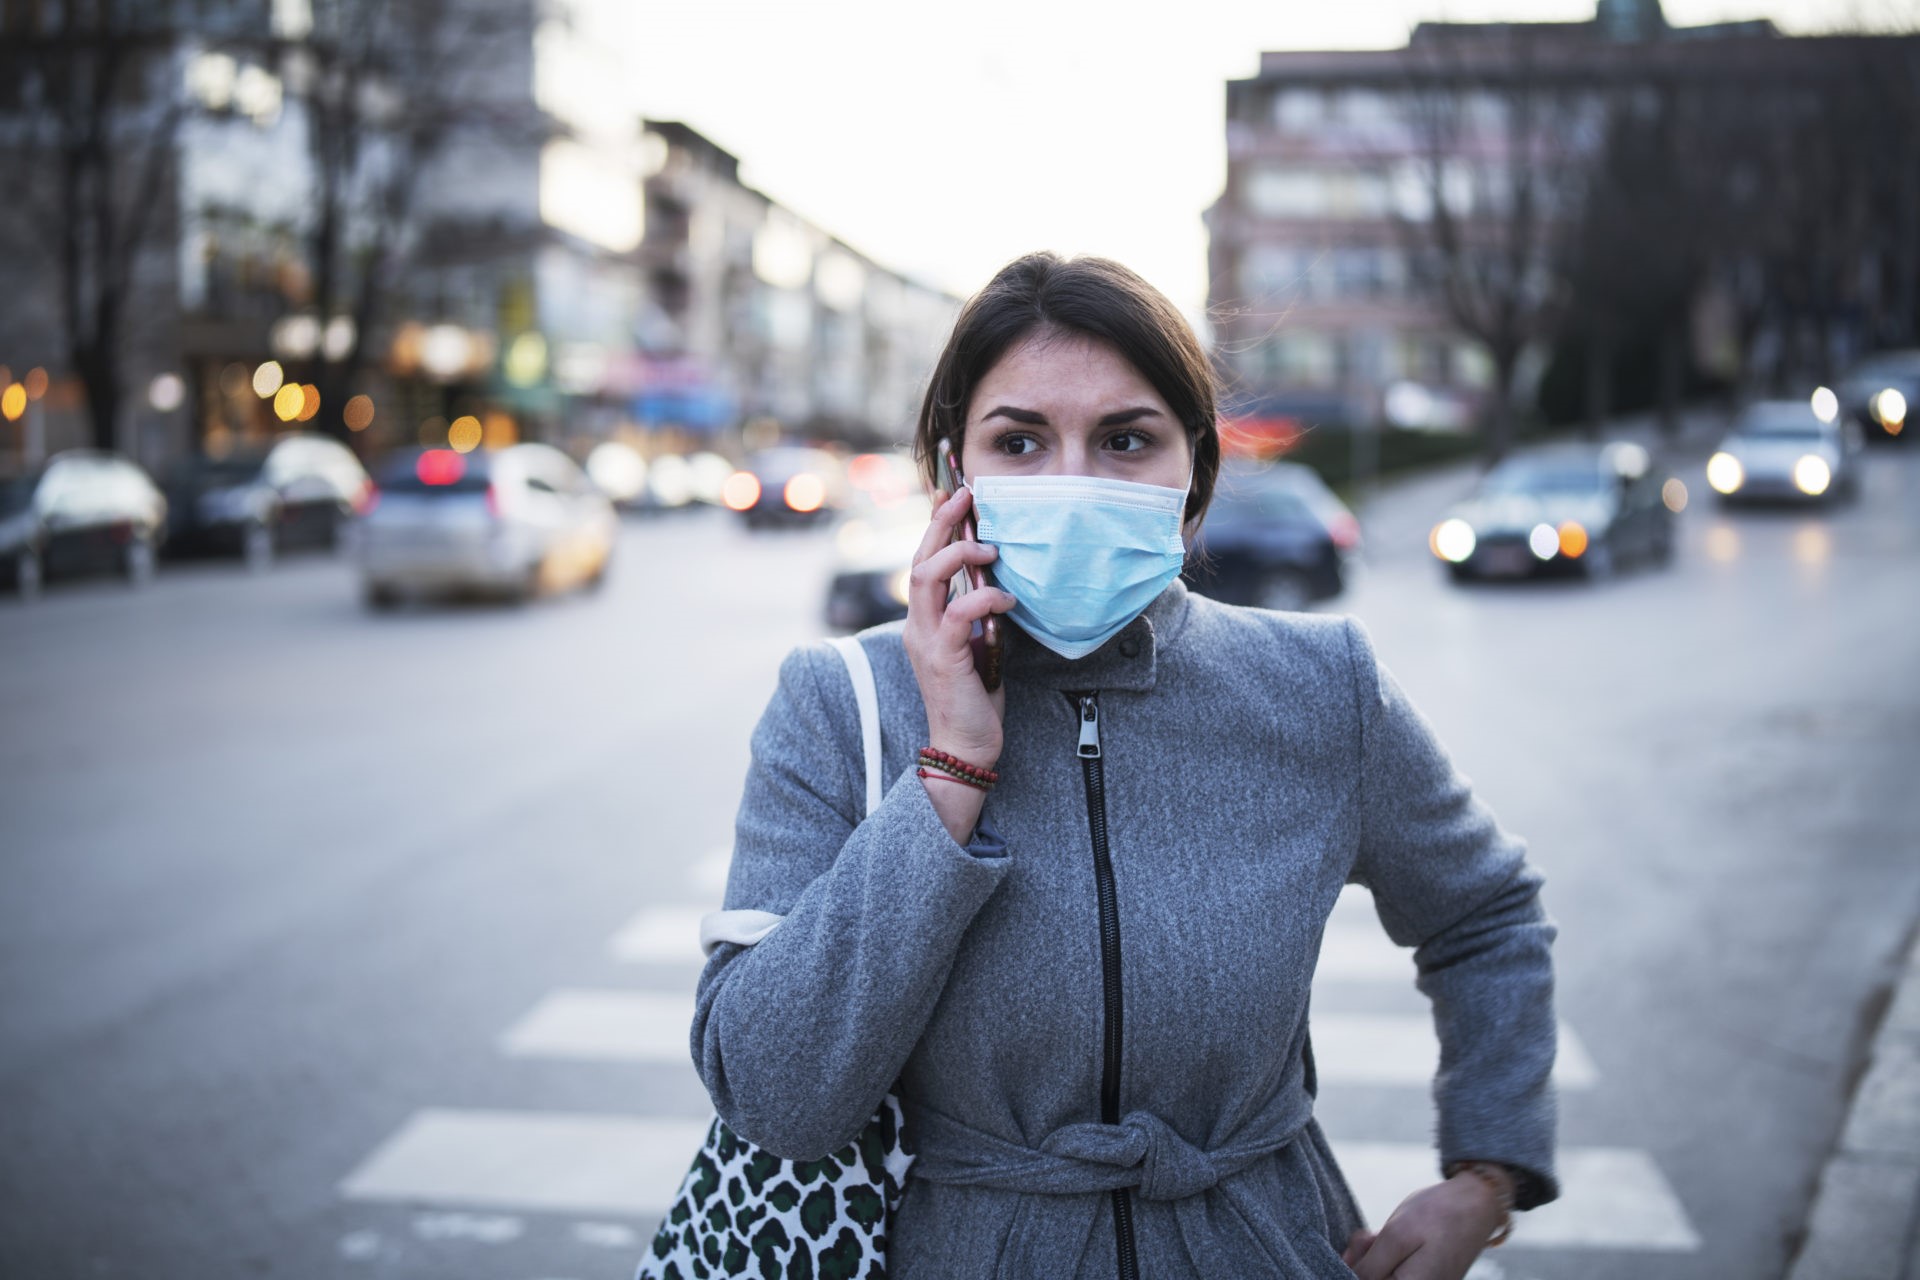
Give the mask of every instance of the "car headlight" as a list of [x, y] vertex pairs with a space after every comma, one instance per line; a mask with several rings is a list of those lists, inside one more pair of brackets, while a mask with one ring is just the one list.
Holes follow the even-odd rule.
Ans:
[[1560, 551], [1560, 533], [1551, 525], [1544, 522], [1533, 527], [1529, 534], [1528, 543], [1533, 554], [1542, 561], [1550, 560]]
[[911, 574], [911, 569], [903, 569], [892, 576], [887, 582], [888, 594], [898, 603], [905, 606], [908, 602]]
[[1889, 387], [1883, 389], [1872, 398], [1870, 405], [1873, 416], [1890, 434], [1898, 434], [1902, 428], [1908, 407], [1905, 397], [1898, 389]]
[[1823, 385], [1815, 389], [1810, 398], [1810, 406], [1813, 412], [1822, 422], [1832, 423], [1840, 411], [1838, 398], [1832, 390]]
[[1824, 458], [1810, 454], [1801, 457], [1794, 466], [1793, 476], [1796, 487], [1809, 496], [1818, 496], [1826, 491], [1831, 482], [1831, 470]]
[[1435, 556], [1450, 563], [1459, 564], [1471, 557], [1477, 544], [1477, 538], [1473, 529], [1465, 520], [1456, 517], [1447, 519], [1436, 526], [1430, 535], [1430, 548]]
[[1709, 485], [1722, 495], [1731, 495], [1744, 484], [1744, 467], [1732, 454], [1722, 451], [1712, 455], [1707, 464], [1706, 472]]
[[1589, 544], [1589, 535], [1582, 525], [1574, 521], [1564, 521], [1557, 529], [1557, 540], [1560, 553], [1570, 559], [1577, 559], [1583, 555]]

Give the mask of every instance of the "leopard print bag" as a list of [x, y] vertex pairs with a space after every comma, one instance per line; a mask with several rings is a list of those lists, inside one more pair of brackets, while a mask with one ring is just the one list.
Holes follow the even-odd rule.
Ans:
[[[818, 1161], [796, 1162], [778, 1158], [739, 1138], [716, 1114], [705, 1140], [636, 1273], [636, 1280], [691, 1280], [743, 1276], [800, 1280], [885, 1280], [887, 1229], [898, 1205], [913, 1158], [898, 1097], [890, 1092], [854, 1141]], [[868, 814], [879, 804], [882, 788], [877, 694], [871, 668], [856, 639], [831, 640], [847, 664], [860, 714], [866, 771]], [[703, 947], [722, 940], [750, 944], [771, 931], [779, 919], [765, 912], [715, 912], [702, 926]]]

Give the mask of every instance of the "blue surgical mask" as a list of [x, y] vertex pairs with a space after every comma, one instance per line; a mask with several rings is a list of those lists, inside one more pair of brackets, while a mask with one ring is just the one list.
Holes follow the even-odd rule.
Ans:
[[1028, 635], [1067, 659], [1078, 659], [1096, 650], [1147, 608], [1180, 573], [1186, 552], [1181, 533], [1187, 494], [1183, 489], [1086, 476], [981, 476], [970, 479], [980, 542], [997, 546], [999, 555], [990, 567], [995, 583], [1018, 601], [1009, 615]]

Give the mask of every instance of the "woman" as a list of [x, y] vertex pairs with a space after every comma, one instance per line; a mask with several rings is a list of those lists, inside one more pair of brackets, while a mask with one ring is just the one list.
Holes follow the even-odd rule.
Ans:
[[[812, 1160], [850, 1141], [896, 1081], [918, 1157], [888, 1241], [895, 1280], [929, 1277], [1346, 1277], [1459, 1280], [1507, 1215], [1554, 1198], [1550, 925], [1537, 900], [1540, 877], [1459, 776], [1351, 620], [1233, 608], [1189, 594], [1177, 578], [1182, 538], [1200, 524], [1219, 464], [1213, 388], [1205, 353], [1169, 301], [1118, 263], [1035, 254], [1008, 265], [964, 309], [931, 380], [916, 434], [923, 460], [949, 440], [972, 487], [937, 497], [911, 576], [907, 620], [861, 636], [878, 685], [888, 792], [865, 817], [861, 738], [849, 676], [825, 644], [792, 653], [754, 738], [726, 905], [785, 917], [756, 946], [719, 945], [700, 978], [692, 1047], [718, 1113], [743, 1137], [782, 1157]], [[1367, 1231], [1317, 1123], [1307, 1004], [1322, 928], [1344, 883], [1368, 886], [1391, 938], [1412, 948], [1443, 1044], [1436, 1094], [1443, 1180], [1407, 1198], [1376, 1236]], [[968, 632], [990, 612], [1009, 620], [1003, 686], [989, 693], [975, 669]], [[968, 565], [993, 566], [1006, 584], [949, 598], [949, 582]], [[980, 542], [960, 537], [970, 504], [978, 507]]]

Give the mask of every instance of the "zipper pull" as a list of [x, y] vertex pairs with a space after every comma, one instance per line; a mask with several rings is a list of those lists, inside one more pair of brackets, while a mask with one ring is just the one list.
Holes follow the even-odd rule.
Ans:
[[1097, 694], [1089, 693], [1078, 696], [1081, 720], [1077, 754], [1082, 759], [1096, 759], [1102, 756], [1099, 733]]

